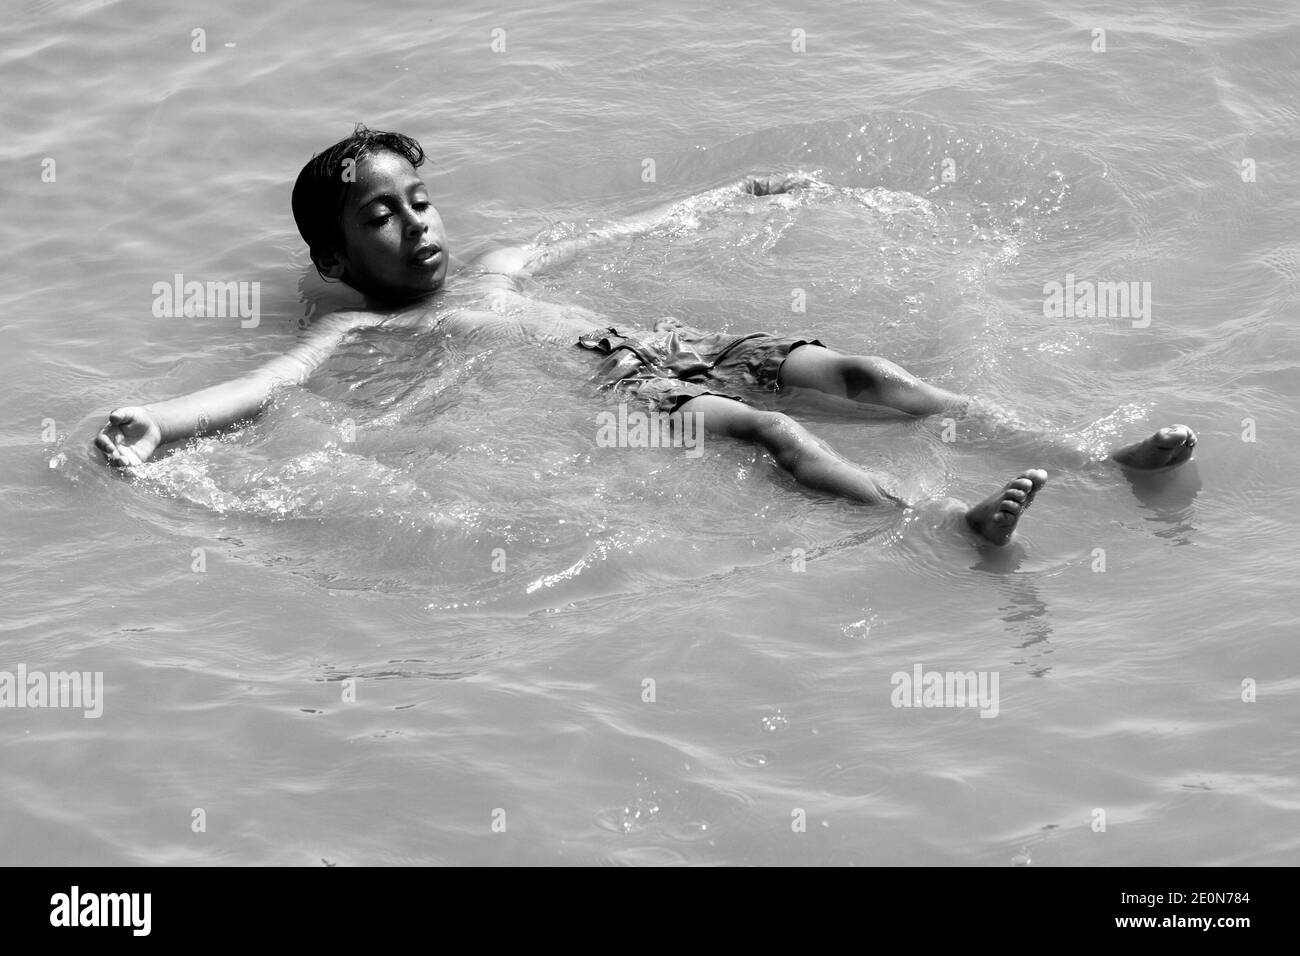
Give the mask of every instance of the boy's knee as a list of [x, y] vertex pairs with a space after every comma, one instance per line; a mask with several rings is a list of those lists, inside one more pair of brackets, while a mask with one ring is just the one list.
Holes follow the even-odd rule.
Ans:
[[777, 412], [757, 412], [754, 428], [754, 439], [779, 458], [782, 454], [796, 452], [802, 444], [803, 428], [787, 415]]
[[839, 370], [845, 384], [846, 394], [850, 397], [879, 388], [886, 371], [885, 360], [872, 356], [845, 356], [840, 359]]

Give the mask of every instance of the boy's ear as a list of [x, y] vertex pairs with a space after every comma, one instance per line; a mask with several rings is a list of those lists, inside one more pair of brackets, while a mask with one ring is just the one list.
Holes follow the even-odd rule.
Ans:
[[315, 264], [320, 272], [329, 278], [340, 279], [344, 277], [346, 269], [344, 264], [334, 249], [314, 257]]

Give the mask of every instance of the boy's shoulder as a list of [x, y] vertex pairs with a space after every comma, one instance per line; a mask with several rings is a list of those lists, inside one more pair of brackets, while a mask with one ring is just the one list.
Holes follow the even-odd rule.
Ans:
[[479, 255], [468, 265], [467, 270], [472, 275], [495, 283], [514, 282], [526, 269], [533, 252], [532, 248], [519, 246], [504, 246], [489, 250]]

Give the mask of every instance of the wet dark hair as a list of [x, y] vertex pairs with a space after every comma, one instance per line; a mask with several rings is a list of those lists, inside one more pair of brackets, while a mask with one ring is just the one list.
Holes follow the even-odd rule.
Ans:
[[417, 140], [403, 134], [369, 129], [358, 123], [353, 133], [312, 158], [302, 169], [295, 183], [292, 194], [292, 210], [299, 232], [308, 245], [314, 264], [321, 257], [344, 248], [341, 218], [344, 205], [354, 179], [345, 179], [345, 174], [355, 177], [355, 169], [362, 159], [379, 152], [388, 151], [401, 157], [417, 168], [425, 161], [425, 152]]

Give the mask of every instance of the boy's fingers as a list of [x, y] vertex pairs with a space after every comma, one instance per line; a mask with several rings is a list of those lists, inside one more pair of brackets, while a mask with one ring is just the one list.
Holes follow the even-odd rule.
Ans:
[[109, 415], [110, 422], [117, 425], [121, 425], [129, 423], [133, 420], [134, 409], [127, 407], [112, 410]]
[[119, 446], [124, 440], [124, 436], [117, 428], [107, 429], [107, 428], [96, 436], [96, 445], [109, 451], [117, 451]]

